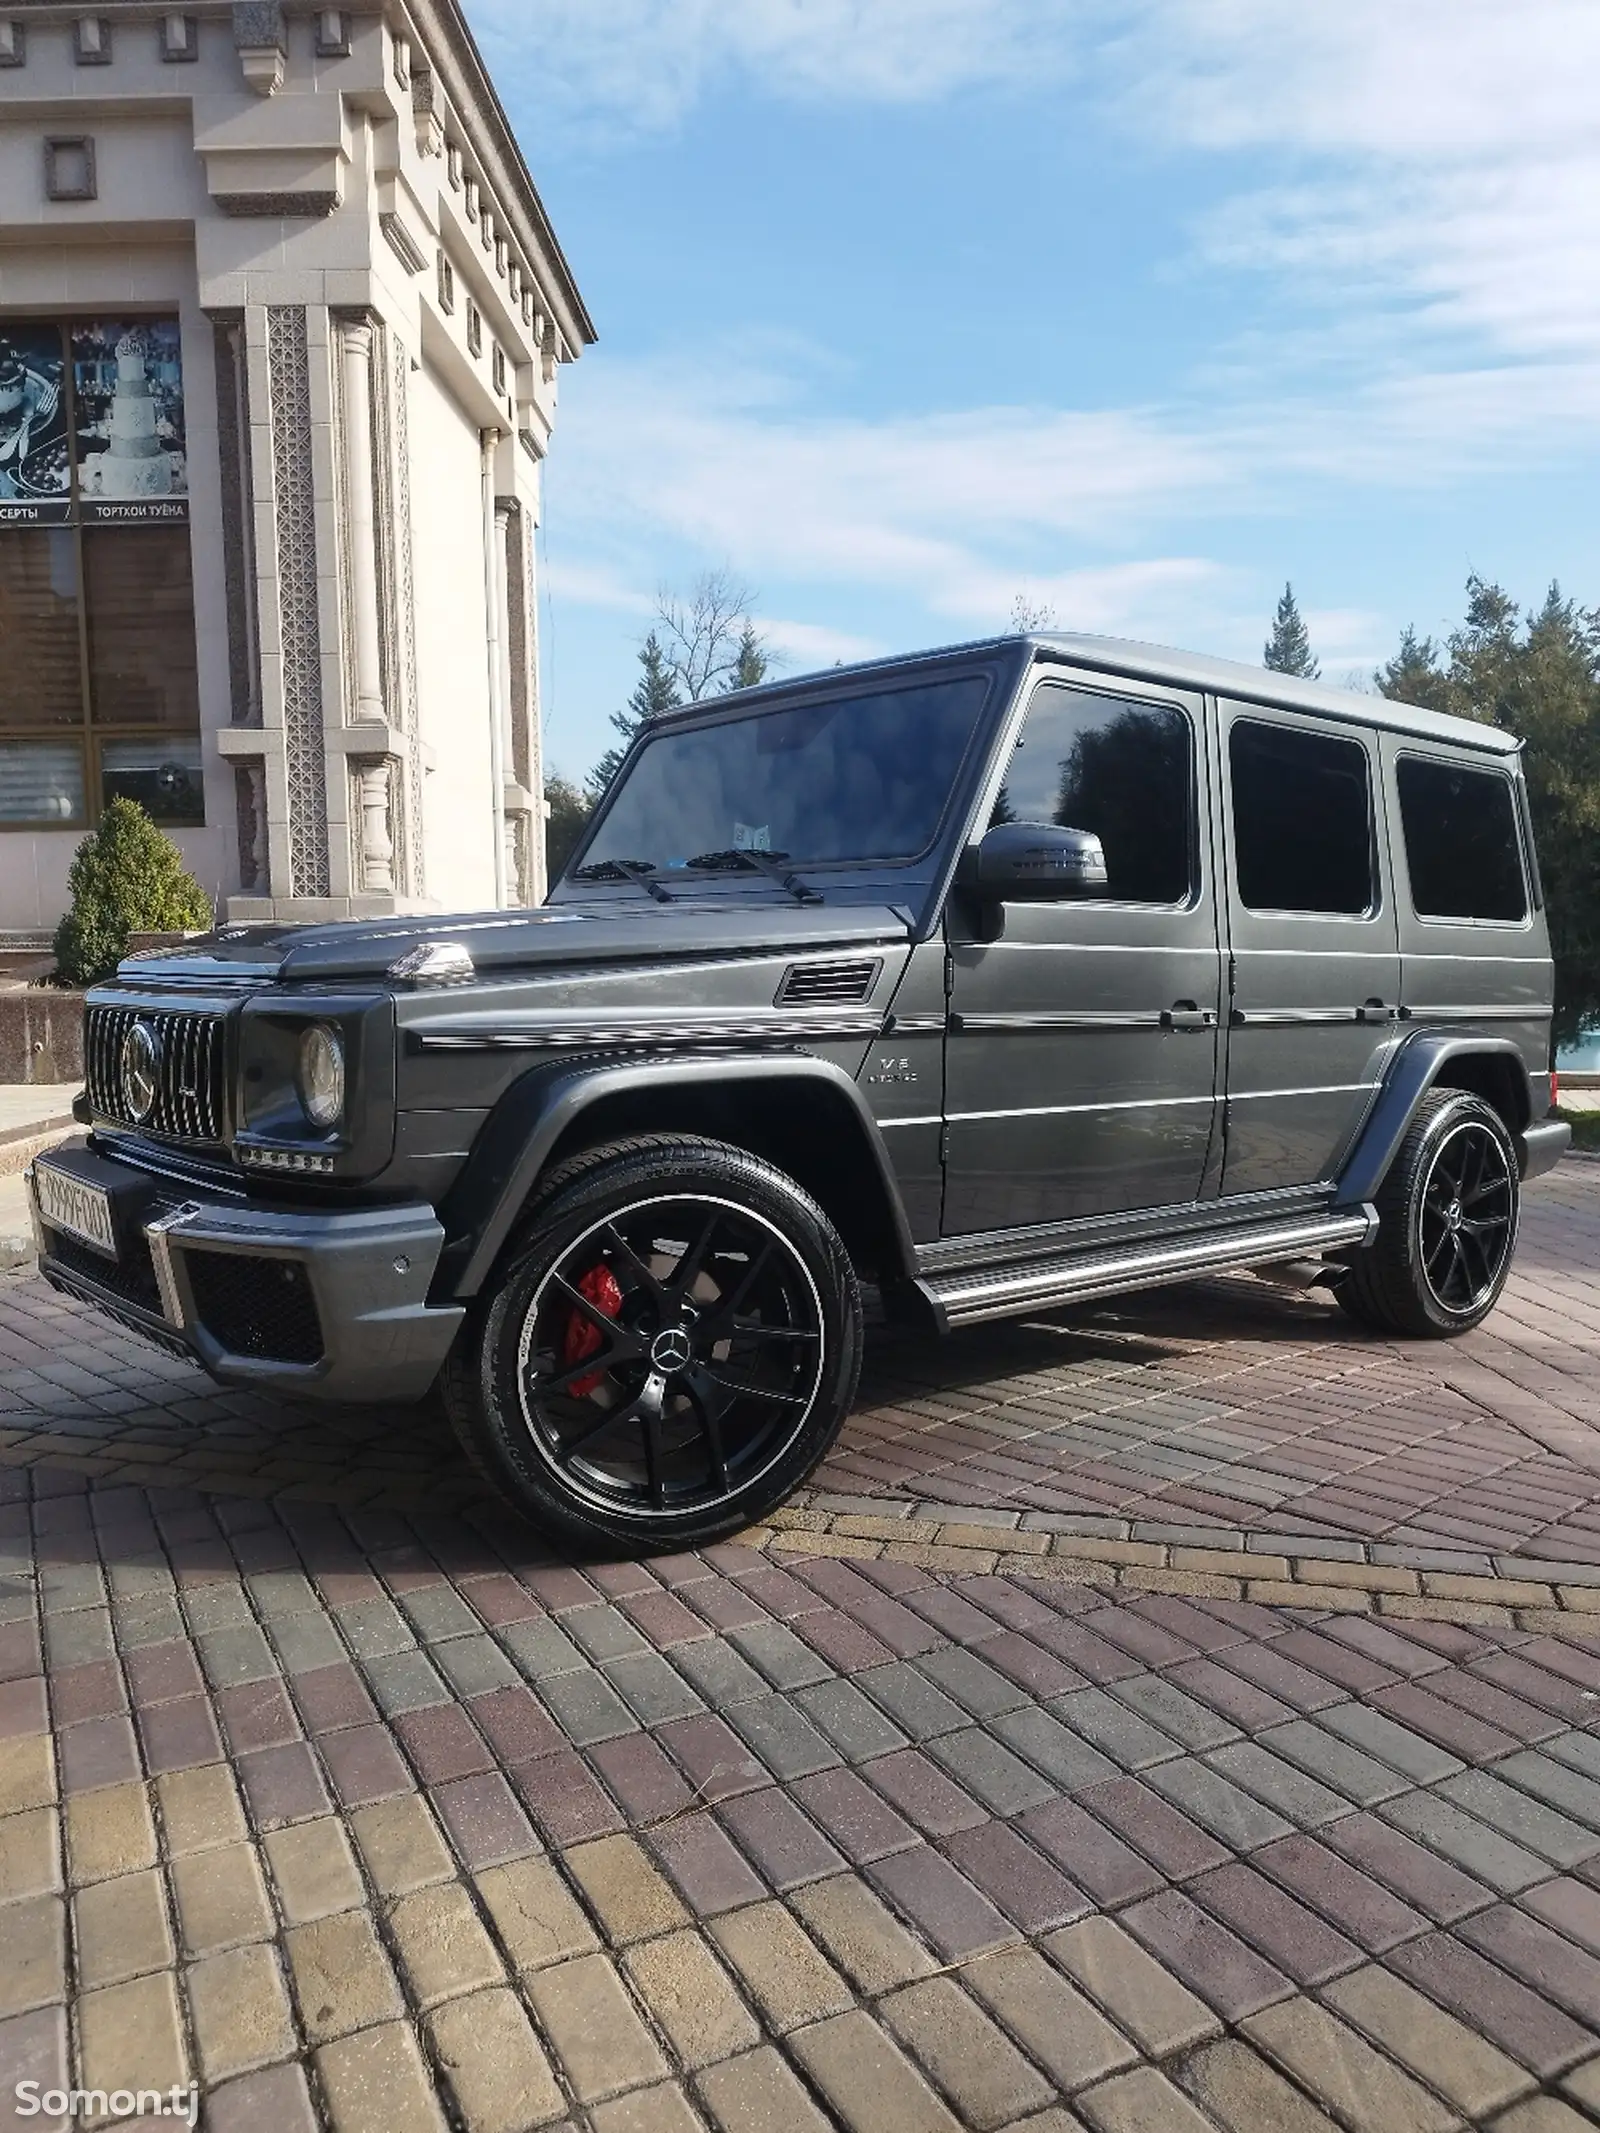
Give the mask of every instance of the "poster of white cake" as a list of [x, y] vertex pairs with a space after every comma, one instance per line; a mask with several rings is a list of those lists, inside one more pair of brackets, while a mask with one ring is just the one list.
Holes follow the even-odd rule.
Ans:
[[75, 455], [81, 512], [86, 521], [170, 521], [187, 517], [187, 482], [180, 336], [177, 320], [143, 320], [76, 325], [72, 332]]
[[70, 510], [70, 469], [62, 328], [57, 323], [0, 320], [0, 524], [64, 522]]

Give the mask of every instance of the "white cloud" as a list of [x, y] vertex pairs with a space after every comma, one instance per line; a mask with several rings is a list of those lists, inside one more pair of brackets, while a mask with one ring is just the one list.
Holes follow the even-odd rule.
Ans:
[[551, 491], [563, 541], [557, 584], [572, 598], [637, 611], [649, 604], [658, 570], [649, 559], [669, 548], [771, 583], [891, 589], [962, 625], [993, 626], [1021, 589], [1085, 626], [1114, 628], [1192, 589], [1208, 566], [1190, 555], [1126, 558], [1182, 519], [1303, 510], [1312, 485], [1415, 489], [1495, 466], [1523, 468], [1567, 450], [1574, 422], [1600, 425], [1600, 372], [1585, 365], [1551, 366], [1534, 395], [1520, 366], [1390, 377], [1338, 397], [1284, 396], [1265, 406], [1248, 394], [1184, 408], [1087, 411], [990, 406], [873, 421], [810, 411], [780, 372], [724, 371], [704, 348], [696, 366], [590, 356], [566, 402]]
[[898, 585], [952, 614], [964, 610], [962, 587], [976, 555], [1014, 546], [1018, 575], [1037, 559], [1040, 543], [1111, 537], [1184, 495], [1214, 494], [1229, 478], [1225, 457], [1207, 444], [1137, 410], [1094, 414], [1001, 407], [870, 422], [778, 406], [776, 391], [759, 404], [742, 403], [703, 353], [692, 384], [671, 364], [634, 365], [591, 356], [588, 375], [567, 398], [562, 449], [582, 466], [582, 481], [558, 497], [564, 525], [616, 542], [644, 532], [667, 533], [749, 574]]
[[763, 616], [757, 618], [758, 633], [776, 657], [780, 670], [810, 671], [840, 663], [852, 663], [886, 654], [892, 648], [878, 641], [837, 628], [804, 621]]
[[[1234, 515], [1304, 515], [1330, 490], [1405, 491], [1555, 463], [1600, 435], [1600, 123], [1600, 0], [538, 0], [468, 0], [477, 25], [538, 123], [605, 135], [677, 124], [719, 92], [833, 103], [932, 101], [997, 86], [1023, 97], [1074, 76], [1074, 105], [1114, 119], [1175, 188], [1200, 158], [1228, 173], [1229, 196], [1193, 228], [1197, 264], [1205, 274], [1258, 275], [1276, 298], [1267, 332], [1240, 306], [1241, 331], [1159, 404], [1097, 411], [993, 405], [868, 420], [812, 410], [797, 379], [831, 397], [814, 351], [751, 343], [681, 363], [588, 356], [567, 392], [550, 493], [571, 595], [638, 614], [662, 571], [727, 563], [779, 592], [785, 611], [838, 608], [841, 591], [906, 600], [956, 635], [1002, 627], [1017, 591], [1054, 606], [1064, 626], [1166, 636], [1258, 657], [1260, 589], [1205, 559], [1203, 526]], [[1390, 623], [1368, 614], [1328, 610], [1310, 618], [1326, 672], [1361, 677], [1393, 635]], [[801, 620], [768, 626], [797, 666], [876, 648]]]
[[1295, 158], [1294, 175], [1246, 189], [1216, 217], [1207, 235], [1210, 257], [1286, 273], [1302, 298], [1332, 313], [1404, 305], [1403, 326], [1465, 332], [1519, 357], [1600, 356], [1600, 277], [1594, 272], [1594, 232], [1600, 217], [1600, 130], [1595, 126], [1593, 85], [1600, 72], [1600, 8], [1586, 0], [1327, 0], [1150, 0], [1139, 30], [1123, 44], [1122, 116], [1132, 125], [1152, 111], [1196, 149], [1280, 152]]
[[1600, 68], [1600, 7], [1592, 0], [537, 0], [470, 0], [471, 14], [500, 71], [526, 92], [541, 121], [607, 134], [673, 125], [721, 88], [813, 101], [923, 102], [997, 84], [1031, 95], [1078, 74], [1077, 96], [1113, 108], [1143, 152], [1252, 151], [1294, 159], [1294, 175], [1245, 186], [1204, 235], [1211, 259], [1284, 273], [1332, 313], [1405, 302], [1408, 324], [1472, 330], [1511, 354], [1600, 355], [1600, 277], [1593, 269], [1594, 230], [1600, 223], [1600, 135], [1593, 109]]
[[1043, 74], [1059, 79], [1073, 61], [1073, 24], [1097, 11], [1103, 0], [538, 0], [469, 0], [469, 14], [497, 68], [564, 112], [607, 129], [651, 129], [674, 124], [708, 91], [731, 83], [808, 101], [921, 102], [979, 83], [1037, 83]]

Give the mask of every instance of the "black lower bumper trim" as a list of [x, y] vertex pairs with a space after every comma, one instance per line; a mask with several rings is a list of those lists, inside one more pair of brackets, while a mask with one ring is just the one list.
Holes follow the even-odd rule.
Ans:
[[432, 1385], [465, 1314], [461, 1306], [430, 1306], [427, 1295], [445, 1235], [432, 1209], [424, 1205], [327, 1211], [194, 1196], [177, 1204], [135, 1165], [106, 1157], [79, 1141], [36, 1158], [35, 1170], [59, 1163], [76, 1181], [109, 1193], [119, 1211], [116, 1260], [76, 1244], [35, 1211], [44, 1240], [40, 1271], [56, 1288], [96, 1306], [123, 1325], [169, 1350], [192, 1356], [221, 1382], [279, 1389], [325, 1400], [371, 1401], [420, 1399]]

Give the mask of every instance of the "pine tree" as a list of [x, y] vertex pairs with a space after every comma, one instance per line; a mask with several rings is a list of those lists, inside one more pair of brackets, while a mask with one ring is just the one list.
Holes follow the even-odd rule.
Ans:
[[214, 920], [210, 900], [196, 878], [185, 869], [179, 848], [135, 802], [119, 796], [107, 801], [98, 827], [80, 842], [67, 877], [72, 904], [57, 928], [54, 945], [59, 974], [74, 985], [91, 985], [112, 974], [126, 950], [130, 932], [204, 931]]
[[1554, 1042], [1565, 1045], [1600, 1022], [1600, 612], [1581, 610], [1552, 584], [1541, 609], [1526, 618], [1502, 588], [1472, 576], [1468, 581], [1466, 622], [1447, 640], [1448, 665], [1441, 665], [1431, 643], [1405, 632], [1398, 655], [1375, 677], [1384, 693], [1499, 727], [1524, 738], [1524, 771], [1537, 843], [1555, 966]]
[[728, 692], [757, 686], [766, 678], [770, 663], [769, 656], [756, 632], [753, 622], [746, 616], [739, 637], [733, 665], [725, 685]]
[[1414, 628], [1408, 624], [1403, 631], [1398, 653], [1373, 674], [1373, 682], [1380, 693], [1391, 699], [1438, 710], [1448, 710], [1449, 682], [1439, 660], [1439, 649], [1430, 637], [1418, 638]]
[[559, 878], [578, 843], [593, 810], [594, 800], [568, 778], [552, 772], [545, 780], [544, 795], [546, 811], [546, 867], [548, 879], [552, 882]]
[[1308, 679], [1317, 679], [1320, 675], [1320, 665], [1313, 655], [1308, 634], [1293, 594], [1292, 585], [1287, 582], [1276, 609], [1272, 634], [1264, 647], [1263, 664], [1269, 670]]
[[637, 656], [643, 670], [625, 709], [611, 714], [610, 724], [622, 738], [599, 759], [585, 781], [594, 800], [598, 801], [608, 789], [636, 737], [653, 719], [680, 705], [683, 701], [655, 630], [650, 631]]

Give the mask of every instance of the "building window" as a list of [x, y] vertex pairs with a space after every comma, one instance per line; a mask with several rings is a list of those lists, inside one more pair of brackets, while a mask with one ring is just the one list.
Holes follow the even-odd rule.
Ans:
[[0, 320], [0, 691], [0, 826], [84, 826], [115, 793], [137, 799], [158, 820], [173, 825], [204, 821], [179, 328], [172, 318], [136, 321]]
[[507, 393], [507, 365], [505, 353], [499, 346], [495, 346], [492, 355], [492, 371], [493, 387], [497, 395], [504, 397]]
[[438, 275], [437, 298], [440, 309], [447, 314], [452, 314], [456, 306], [454, 269], [448, 257], [441, 250], [438, 255]]
[[466, 338], [470, 353], [475, 357], [481, 355], [483, 344], [483, 323], [481, 314], [475, 302], [469, 298], [466, 309]]
[[88, 201], [97, 198], [95, 146], [91, 136], [48, 137], [44, 144], [46, 197], [53, 201]]

